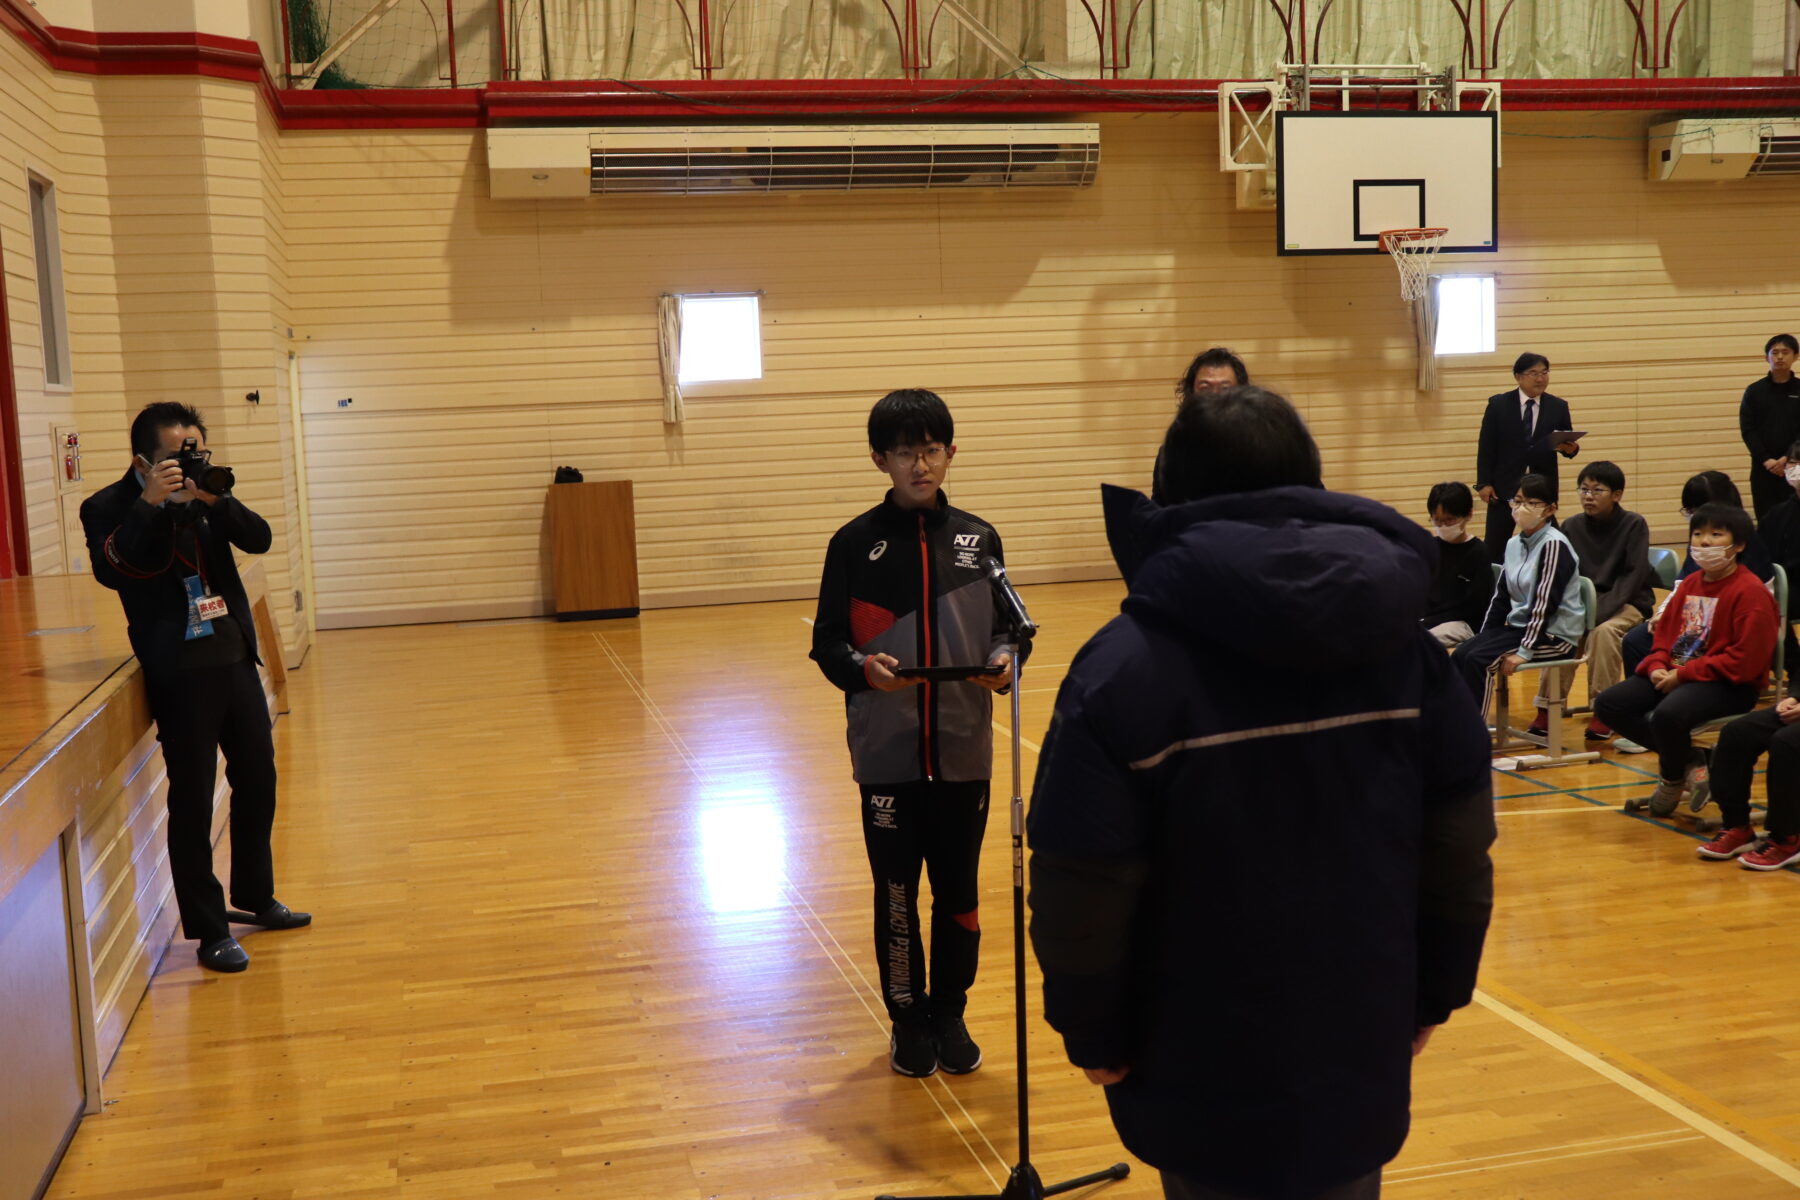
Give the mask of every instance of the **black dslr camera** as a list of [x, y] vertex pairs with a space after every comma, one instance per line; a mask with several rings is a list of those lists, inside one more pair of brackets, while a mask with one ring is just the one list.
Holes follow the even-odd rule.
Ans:
[[180, 465], [184, 480], [193, 480], [199, 489], [214, 495], [228, 495], [236, 482], [231, 468], [211, 463], [210, 452], [197, 450], [197, 439], [189, 438], [184, 440], [178, 453], [174, 456]]

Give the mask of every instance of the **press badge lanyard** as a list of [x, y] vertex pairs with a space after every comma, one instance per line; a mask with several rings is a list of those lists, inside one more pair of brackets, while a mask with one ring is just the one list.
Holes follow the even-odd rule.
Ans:
[[214, 635], [213, 620], [226, 615], [228, 605], [225, 600], [211, 593], [205, 577], [203, 548], [196, 529], [195, 538], [195, 561], [191, 562], [176, 548], [176, 556], [185, 565], [192, 567], [196, 573], [184, 578], [183, 583], [188, 599], [188, 615], [184, 640], [193, 640]]

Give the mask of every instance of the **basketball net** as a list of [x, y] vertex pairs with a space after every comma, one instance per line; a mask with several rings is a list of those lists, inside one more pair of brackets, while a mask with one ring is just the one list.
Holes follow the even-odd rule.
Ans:
[[1448, 232], [1446, 228], [1411, 228], [1384, 231], [1379, 234], [1379, 245], [1392, 255], [1400, 274], [1402, 299], [1411, 303], [1423, 297], [1429, 284], [1429, 268], [1432, 260], [1442, 245]]

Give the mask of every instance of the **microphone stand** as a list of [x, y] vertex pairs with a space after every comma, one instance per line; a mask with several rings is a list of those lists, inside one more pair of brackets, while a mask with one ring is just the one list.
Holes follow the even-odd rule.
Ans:
[[[984, 563], [1001, 601], [1001, 610], [1008, 621], [1013, 674], [1011, 691], [1012, 794], [1010, 803], [1014, 932], [1014, 984], [1019, 1158], [997, 1199], [992, 1193], [951, 1196], [918, 1197], [913, 1200], [1036, 1200], [1099, 1183], [1125, 1179], [1130, 1173], [1130, 1164], [1121, 1162], [1102, 1170], [1046, 1187], [1030, 1159], [1025, 953], [1024, 814], [1022, 786], [1020, 717], [1023, 661], [1037, 630], [998, 562]], [[901, 1200], [895, 1196], [883, 1194], [875, 1200]]]

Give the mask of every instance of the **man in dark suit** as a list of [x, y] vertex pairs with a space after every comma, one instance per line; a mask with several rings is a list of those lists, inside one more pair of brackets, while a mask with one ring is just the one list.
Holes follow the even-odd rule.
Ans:
[[[242, 971], [249, 957], [231, 934], [231, 921], [282, 930], [310, 924], [310, 914], [293, 912], [275, 898], [270, 840], [276, 800], [276, 777], [270, 715], [257, 667], [256, 628], [231, 548], [263, 554], [272, 543], [268, 523], [231, 495], [205, 492], [180, 461], [185, 447], [204, 456], [206, 431], [198, 411], [166, 401], [145, 407], [131, 425], [132, 463], [122, 479], [88, 498], [80, 508], [92, 569], [97, 581], [119, 592], [128, 622], [128, 636], [141, 665], [167, 772], [168, 841], [171, 875], [185, 935], [199, 942], [200, 965], [216, 971]], [[239, 911], [230, 911], [212, 867], [211, 820], [217, 758], [222, 749], [230, 788], [231, 900]]]
[[1552, 433], [1572, 431], [1570, 411], [1565, 401], [1547, 392], [1550, 364], [1544, 355], [1529, 352], [1520, 355], [1512, 368], [1518, 388], [1490, 397], [1480, 430], [1476, 471], [1476, 493], [1487, 504], [1486, 545], [1496, 563], [1504, 561], [1505, 546], [1513, 531], [1509, 505], [1520, 479], [1529, 474], [1543, 474], [1555, 488], [1558, 481], [1557, 455], [1573, 458], [1579, 447], [1575, 441], [1550, 442]]

